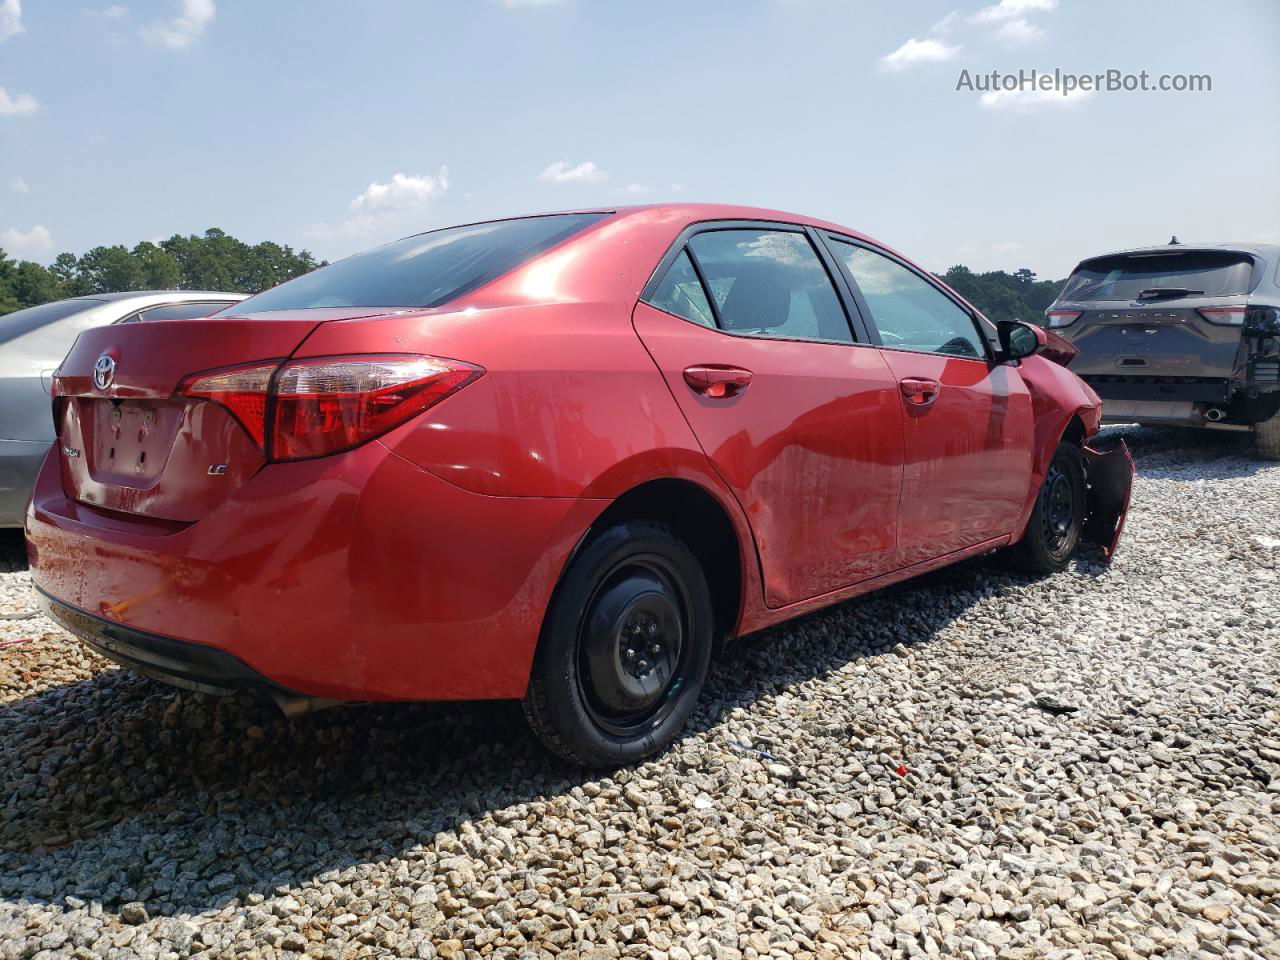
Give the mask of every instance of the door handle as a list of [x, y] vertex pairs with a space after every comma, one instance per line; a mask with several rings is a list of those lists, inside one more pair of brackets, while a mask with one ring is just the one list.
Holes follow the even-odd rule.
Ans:
[[684, 379], [691, 389], [704, 396], [717, 399], [736, 396], [742, 393], [750, 383], [753, 375], [751, 371], [736, 367], [712, 365], [696, 365], [685, 368], [683, 372]]
[[917, 406], [927, 406], [931, 404], [937, 399], [941, 386], [938, 381], [925, 378], [904, 378], [899, 382], [902, 392], [908, 403]]

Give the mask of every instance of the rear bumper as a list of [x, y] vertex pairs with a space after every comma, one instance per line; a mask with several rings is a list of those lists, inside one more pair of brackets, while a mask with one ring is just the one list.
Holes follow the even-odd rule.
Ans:
[[1157, 377], [1085, 375], [1081, 378], [1107, 403], [1141, 402], [1146, 403], [1225, 403], [1231, 397], [1231, 382], [1225, 378], [1187, 377]]
[[20, 527], [41, 465], [50, 447], [50, 441], [0, 440], [0, 527]]
[[96, 652], [134, 671], [175, 686], [207, 693], [222, 695], [248, 690], [289, 694], [294, 693], [272, 682], [226, 651], [141, 631], [100, 617], [96, 617], [53, 598], [41, 590], [39, 604], [46, 615]]
[[520, 697], [524, 692], [544, 611], [559, 573], [578, 538], [603, 507], [602, 500], [496, 497], [470, 493], [415, 466], [376, 441], [335, 457], [266, 466], [198, 522], [177, 526], [88, 508], [65, 497], [56, 456], [40, 471], [26, 524], [32, 578], [42, 593], [64, 610], [58, 619], [103, 652], [144, 672], [224, 690], [261, 682], [309, 697], [337, 700], [452, 700]]

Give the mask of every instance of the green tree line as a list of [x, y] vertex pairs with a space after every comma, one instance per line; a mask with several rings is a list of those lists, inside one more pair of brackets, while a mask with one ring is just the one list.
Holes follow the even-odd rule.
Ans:
[[[158, 243], [142, 242], [130, 249], [122, 245], [96, 247], [79, 257], [63, 252], [47, 267], [31, 261], [14, 261], [0, 249], [0, 314], [61, 298], [131, 290], [166, 289], [198, 289], [254, 293], [322, 266], [311, 253], [268, 241], [250, 245], [212, 227], [202, 235], [174, 236]], [[938, 276], [992, 320], [1016, 319], [1040, 322], [1064, 281], [1038, 280], [1031, 270], [975, 272], [959, 264]]]
[[32, 261], [15, 261], [0, 249], [0, 314], [63, 298], [129, 290], [186, 289], [254, 293], [322, 266], [310, 252], [268, 241], [250, 245], [212, 227], [201, 235], [175, 235], [158, 243], [142, 242], [130, 249], [122, 245], [96, 247], [78, 257], [71, 253], [60, 253], [48, 267]]
[[1037, 280], [1035, 272], [1025, 268], [1010, 273], [1003, 271], [975, 273], [965, 266], [958, 265], [937, 276], [976, 307], [991, 321], [1020, 320], [1044, 325], [1044, 312], [1057, 296], [1066, 281]]

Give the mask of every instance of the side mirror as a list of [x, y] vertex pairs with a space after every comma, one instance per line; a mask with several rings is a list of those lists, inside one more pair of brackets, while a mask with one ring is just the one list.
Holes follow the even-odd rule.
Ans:
[[1047, 343], [1045, 331], [1041, 328], [1025, 322], [1004, 320], [997, 323], [997, 331], [1001, 348], [999, 360], [1003, 362], [1018, 360], [1032, 355], [1043, 349]]

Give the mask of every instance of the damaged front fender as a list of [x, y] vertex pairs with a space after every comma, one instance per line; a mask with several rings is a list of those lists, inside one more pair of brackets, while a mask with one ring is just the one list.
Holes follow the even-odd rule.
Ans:
[[1086, 445], [1084, 449], [1086, 476], [1086, 510], [1081, 539], [1098, 545], [1102, 549], [1106, 562], [1111, 561], [1123, 530], [1130, 502], [1135, 466], [1126, 444], [1121, 440], [1117, 446], [1106, 451], [1096, 450]]

